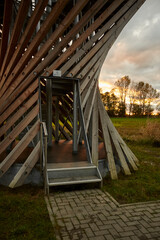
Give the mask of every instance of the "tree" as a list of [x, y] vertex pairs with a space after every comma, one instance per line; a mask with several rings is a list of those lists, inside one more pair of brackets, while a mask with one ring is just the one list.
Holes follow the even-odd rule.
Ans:
[[133, 115], [134, 112], [134, 115], [136, 111], [137, 113], [137, 109], [139, 111], [136, 106], [137, 104], [136, 105], [137, 101], [137, 94], [136, 83], [132, 81], [130, 85], [129, 91], [128, 91], [129, 107], [129, 115]]
[[142, 82], [137, 83], [136, 87], [137, 97], [137, 104], [139, 105], [139, 109], [141, 109], [141, 111], [139, 111], [140, 115], [151, 115], [154, 110], [152, 104], [155, 99], [159, 98], [160, 94], [156, 92], [158, 91], [151, 86], [153, 85], [150, 85], [141, 81]]
[[101, 97], [104, 105], [110, 117], [111, 115], [112, 117], [117, 115], [118, 103], [118, 99], [115, 94], [114, 94], [112, 90], [109, 92], [101, 93]]
[[119, 97], [120, 101], [119, 108], [119, 115], [121, 116], [125, 116], [126, 114], [126, 110], [127, 106], [126, 108], [127, 104], [126, 106], [126, 100], [128, 89], [131, 82], [130, 78], [127, 76], [125, 76], [121, 78], [115, 82], [115, 84], [116, 88], [114, 89], [118, 90]]

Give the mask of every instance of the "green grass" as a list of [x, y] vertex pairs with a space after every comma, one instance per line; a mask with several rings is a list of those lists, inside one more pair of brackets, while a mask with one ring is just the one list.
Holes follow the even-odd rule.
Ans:
[[[123, 174], [119, 174], [119, 179], [114, 181], [109, 178], [104, 179], [104, 191], [108, 191], [119, 203], [127, 203], [147, 201], [156, 200], [160, 199], [160, 147], [153, 147], [153, 141], [149, 140], [142, 134], [141, 129], [147, 125], [147, 119], [143, 118], [112, 118], [112, 120], [118, 130], [128, 145], [140, 161], [140, 165], [138, 171], [134, 172], [129, 176], [124, 176]], [[48, 213], [44, 199], [44, 190], [37, 187], [25, 186], [14, 189], [9, 189], [9, 188], [0, 186], [0, 239], [7, 240], [30, 240], [35, 239], [53, 240], [55, 239], [54, 230], [49, 218]], [[149, 121], [158, 122], [160, 125], [160, 118], [158, 119], [152, 119]]]
[[0, 239], [5, 240], [20, 240], [24, 239], [29, 240], [37, 239], [52, 240], [56, 239], [54, 234], [54, 230], [49, 218], [48, 212], [46, 206], [44, 199], [44, 191], [37, 187], [27, 186], [23, 186], [19, 188], [15, 189], [10, 189], [6, 187], [0, 186], [1, 191], [0, 192]]
[[[114, 181], [107, 177], [104, 181], [104, 190], [108, 191], [118, 202], [123, 203], [141, 202], [144, 201], [160, 200], [160, 147], [154, 147], [154, 142], [142, 134], [140, 134], [141, 128], [146, 126], [147, 119], [141, 118], [114, 118], [112, 120], [116, 127], [127, 144], [137, 157], [140, 161], [140, 165], [138, 171], [134, 172], [129, 176], [124, 176], [123, 174], [119, 174], [119, 179]], [[156, 122], [160, 123], [160, 119], [151, 119], [151, 121]]]

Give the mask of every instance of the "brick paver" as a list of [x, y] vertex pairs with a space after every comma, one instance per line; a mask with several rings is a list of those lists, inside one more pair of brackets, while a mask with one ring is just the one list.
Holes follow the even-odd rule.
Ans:
[[57, 230], [57, 239], [70, 240], [82, 239], [103, 240], [116, 240], [114, 239], [123, 240], [160, 240], [160, 201], [144, 203], [132, 204], [119, 205], [108, 193], [103, 192], [99, 189], [93, 189], [89, 190], [83, 190], [70, 192], [58, 193], [51, 193], [49, 197], [49, 201], [51, 208], [50, 214], [52, 214], [52, 222], [58, 225]]

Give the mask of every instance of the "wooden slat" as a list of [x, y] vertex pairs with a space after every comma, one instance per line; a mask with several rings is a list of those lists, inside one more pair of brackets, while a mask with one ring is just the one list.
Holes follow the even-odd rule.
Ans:
[[[30, 83], [33, 78], [33, 74], [30, 74], [29, 77], [28, 76], [24, 84], [22, 84], [18, 87], [17, 88], [15, 94], [19, 93], [18, 92], [23, 90], [28, 83], [29, 85], [29, 81]], [[13, 99], [13, 96], [10, 96], [8, 100], [7, 98], [7, 103], [9, 101], [10, 103]], [[15, 86], [13, 86], [13, 89], [15, 89]], [[138, 5], [134, 6], [137, 7], [138, 7]]]
[[105, 10], [95, 21], [90, 27], [88, 27], [86, 31], [82, 34], [81, 34], [80, 38], [79, 38], [75, 41], [73, 43], [71, 47], [66, 50], [64, 54], [62, 54], [58, 61], [56, 58], [56, 60], [47, 70], [46, 68], [46, 72], [52, 72], [53, 69], [57, 69], [59, 65], [61, 65], [64, 61], [66, 59], [81, 45], [83, 41], [85, 41], [92, 32], [97, 29], [110, 14], [125, 0], [120, 0], [118, 3], [118, 4], [114, 2], [113, 3], [110, 7]]
[[[123, 6], [117, 13], [113, 15], [109, 21], [107, 21], [107, 22], [102, 28], [98, 30], [94, 36], [84, 45], [79, 49], [77, 53], [75, 53], [71, 59], [66, 62], [64, 66], [62, 66], [61, 70], [63, 75], [73, 64], [74, 64], [76, 60], [84, 55], [85, 57], [85, 53], [89, 51], [88, 56], [90, 53], [89, 49], [91, 49], [93, 45], [105, 32], [109, 33], [113, 26], [115, 22], [117, 27], [117, 23], [116, 21], [124, 14], [127, 9], [130, 8], [135, 1], [136, 0], [133, 0], [131, 1]], [[130, 13], [135, 11], [134, 10], [133, 8], [137, 8], [138, 6], [137, 4], [131, 8], [127, 14], [132, 14]], [[76, 65], [73, 71], [79, 70], [81, 68]], [[66, 75], [69, 76], [70, 76], [71, 73], [74, 76], [76, 73], [70, 71], [70, 73]], [[126, 15], [126, 14], [122, 17], [123, 21], [124, 21], [127, 16]], [[82, 40], [82, 35], [81, 38]], [[100, 41], [101, 43], [101, 40]]]
[[[136, 161], [134, 162], [132, 158], [132, 154], [134, 154], [130, 151], [128, 151], [128, 147], [127, 146], [118, 133], [116, 129], [113, 125], [107, 113], [106, 112], [108, 126], [114, 143], [118, 154], [119, 156], [120, 161], [123, 168], [123, 169], [127, 169], [127, 171], [125, 174], [129, 174], [127, 172], [128, 172], [128, 166], [127, 168], [125, 161], [126, 163], [126, 160], [124, 156], [124, 154], [125, 153], [126, 156], [130, 165], [133, 169], [134, 170], [138, 170], [138, 169], [135, 163]], [[124, 153], [123, 153], [122, 150], [123, 149]]]
[[[66, 120], [67, 115], [65, 115], [65, 117], [62, 115], [60, 115], [60, 120], [64, 125], [65, 123], [65, 126], [70, 133], [72, 134], [73, 133], [73, 129], [69, 123], [68, 125], [68, 122]], [[63, 111], [62, 112], [63, 114]]]
[[92, 146], [91, 150], [92, 156], [92, 160], [94, 164], [94, 165], [98, 166], [98, 103], [97, 92], [96, 92], [93, 108], [92, 123]]
[[121, 137], [116, 129], [115, 129], [119, 143], [121, 147], [126, 155], [130, 164], [134, 170], [137, 170], [137, 166], [139, 166], [139, 162], [135, 155], [133, 153], [127, 146], [126, 144]]
[[[83, 17], [71, 30], [65, 37], [62, 42], [57, 45], [54, 51], [50, 53], [50, 57], [53, 61], [53, 57], [51, 56], [58, 54], [59, 50], [60, 48], [60, 50], [65, 47], [68, 42], [74, 38], [74, 35], [76, 38], [77, 33], [82, 29], [89, 20], [91, 18], [96, 14], [99, 9], [106, 1], [99, 0], [87, 11]], [[61, 54], [60, 58], [58, 59], [54, 62], [47, 68], [46, 69], [43, 75], [50, 74], [54, 70], [52, 69], [56, 69], [74, 52], [91, 33], [95, 30], [96, 26], [95, 25], [95, 29], [92, 25], [92, 27], [90, 27], [82, 34], [81, 34], [80, 38], [77, 38], [77, 40], [73, 42], [72, 46], [67, 49], [68, 50], [64, 52], [66, 53]], [[98, 19], [104, 21], [104, 19], [102, 20], [102, 16], [101, 15]], [[46, 61], [48, 61], [47, 58]], [[97, 20], [96, 23], [98, 22]], [[123, 0], [119, 0], [121, 1]], [[100, 4], [101, 2], [101, 6]]]
[[112, 146], [109, 133], [108, 130], [105, 117], [105, 111], [103, 106], [103, 102], [102, 104], [101, 99], [98, 98], [98, 108], [100, 116], [100, 118], [103, 134], [104, 139], [104, 143], [107, 155], [108, 165], [110, 173], [112, 179], [116, 179], [118, 178], [116, 169], [115, 162], [113, 154]]
[[80, 92], [82, 96], [82, 100], [84, 100], [85, 96], [85, 94], [87, 94], [86, 90], [87, 86], [87, 85], [92, 83], [92, 81], [95, 81], [98, 76], [100, 72], [101, 66], [102, 63], [103, 65], [103, 60], [102, 62], [101, 58], [104, 59], [101, 57], [90, 70], [87, 74], [82, 80], [81, 78], [80, 87]]
[[[40, 29], [26, 51], [21, 59], [21, 60], [15, 67], [13, 71], [14, 76], [10, 75], [7, 79], [7, 81], [6, 81], [4, 86], [3, 91], [0, 96], [3, 94], [9, 85], [21, 71], [22, 71], [29, 59], [31, 59], [31, 56], [34, 55], [39, 45], [48, 32], [52, 25], [54, 25], [61, 12], [65, 6], [67, 4], [68, 0], [59, 0], [55, 5], [48, 17], [44, 22]], [[22, 78], [23, 77], [24, 79], [24, 73], [21, 77], [21, 75], [18, 77]]]
[[6, 149], [13, 140], [15, 140], [15, 139], [28, 125], [37, 115], [39, 112], [39, 105], [36, 105], [25, 117], [9, 134], [7, 136], [0, 144], [0, 154]]
[[14, 125], [17, 120], [30, 108], [38, 99], [38, 92], [37, 92], [22, 106], [21, 106], [19, 110], [13, 115], [11, 117], [1, 128], [0, 135], [0, 137], [5, 134], [10, 127]]
[[[3, 62], [0, 75], [2, 76], [4, 71], [12, 56], [15, 50], [16, 45], [21, 32], [22, 26], [23, 28], [24, 21], [28, 12], [28, 10], [31, 0], [22, 0], [20, 4], [16, 18], [13, 29], [7, 50], [6, 54], [5, 55], [5, 59], [4, 57]], [[0, 85], [0, 89], [1, 88], [4, 82], [5, 81], [1, 81]]]
[[[55, 52], [58, 51], [58, 47], [57, 47], [51, 52], [54, 54], [48, 53], [48, 55], [46, 57], [42, 62], [40, 61], [52, 47], [52, 46], [54, 43], [63, 33], [72, 22], [76, 16], [86, 4], [87, 4], [88, 0], [80, 0], [82, 1], [78, 1], [76, 5], [70, 11], [62, 22], [49, 38], [46, 42], [35, 55], [34, 57], [25, 68], [23, 72], [23, 75], [20, 74], [17, 78], [13, 85], [8, 89], [5, 98], [9, 96], [13, 90], [14, 89], [23, 81], [25, 77], [23, 76], [27, 76], [34, 68], [34, 72], [40, 73], [38, 72], [40, 72], [49, 64], [53, 57], [54, 56], [55, 58], [56, 54]], [[5, 88], [10, 84], [9, 79], [5, 84]], [[64, 38], [65, 43], [67, 41], [68, 43], [69, 39], [68, 37], [68, 41], [66, 37]], [[31, 76], [33, 80], [34, 75], [32, 73]], [[38, 62], [41, 62], [40, 66], [36, 66], [40, 63]], [[4, 92], [3, 90], [2, 95]], [[72, 36], [69, 37], [72, 38]]]
[[24, 184], [24, 182], [27, 177], [38, 160], [39, 160], [40, 156], [40, 143], [39, 141], [29, 156], [20, 169], [13, 179], [9, 185], [10, 188], [18, 187]]
[[28, 132], [15, 147], [8, 155], [3, 161], [0, 165], [0, 177], [3, 176], [3, 175], [10, 167], [16, 160], [28, 145], [38, 132], [40, 128], [39, 119]]
[[[9, 32], [11, 20], [12, 12], [12, 6], [13, 2], [12, 0], [8, 0], [4, 2], [4, 12], [3, 21], [2, 38], [0, 48], [0, 70], [3, 62], [3, 60], [4, 58], [7, 50], [8, 42]], [[1, 79], [1, 75], [0, 73], [0, 77]]]
[[0, 120], [0, 124], [8, 118], [16, 109], [18, 107], [27, 99], [38, 86], [38, 81], [36, 80], [18, 97], [19, 98], [15, 100], [15, 97], [13, 103], [6, 109], [3, 104], [5, 103], [3, 101], [1, 105], [0, 106], [0, 112], [3, 108], [3, 112], [1, 112], [2, 114]]
[[[30, 18], [25, 30], [20, 40], [17, 45], [13, 55], [5, 71], [4, 75], [7, 76], [9, 75], [15, 66], [18, 62], [21, 57], [22, 57], [23, 59], [22, 54], [27, 46], [28, 43], [31, 37], [34, 32], [38, 22], [40, 20], [41, 16], [43, 13], [44, 9], [46, 6], [48, 2], [48, 0], [44, 0], [42, 1], [38, 1], [37, 5], [36, 5], [32, 15]], [[20, 62], [21, 64], [21, 61]]]
[[[122, 169], [123, 167], [124, 172], [126, 175], [130, 175], [131, 173], [130, 171], [124, 155], [122, 150], [120, 146], [117, 138], [115, 129], [111, 121], [110, 120], [108, 115], [104, 107], [103, 106], [105, 113], [105, 118], [106, 124], [108, 128], [109, 133], [110, 131], [110, 136], [112, 140], [118, 155], [121, 165]], [[99, 101], [101, 101], [100, 93], [98, 93]], [[103, 105], [102, 101], [101, 104], [102, 105]], [[137, 170], [136, 168], [135, 170]]]
[[92, 111], [95, 98], [96, 92], [97, 91], [96, 87], [95, 87], [97, 83], [96, 82], [94, 87], [93, 87], [88, 100], [84, 111], [84, 116], [85, 126], [86, 132], [88, 131], [89, 123], [91, 116]]

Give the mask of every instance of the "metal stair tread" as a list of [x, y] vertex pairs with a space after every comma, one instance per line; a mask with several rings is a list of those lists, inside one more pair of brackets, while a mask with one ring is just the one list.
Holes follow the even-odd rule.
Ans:
[[97, 182], [101, 182], [101, 178], [100, 178], [97, 176], [91, 175], [93, 176], [84, 176], [74, 177], [58, 178], [59, 179], [55, 178], [57, 179], [51, 178], [49, 178], [49, 186], [62, 185], [77, 184], [86, 183]]
[[47, 171], [50, 171], [55, 170], [53, 171], [62, 170], [70, 170], [74, 169], [72, 170], [79, 169], [87, 169], [91, 168], [92, 169], [97, 167], [91, 163], [85, 162], [71, 162], [69, 163], [47, 163]]

